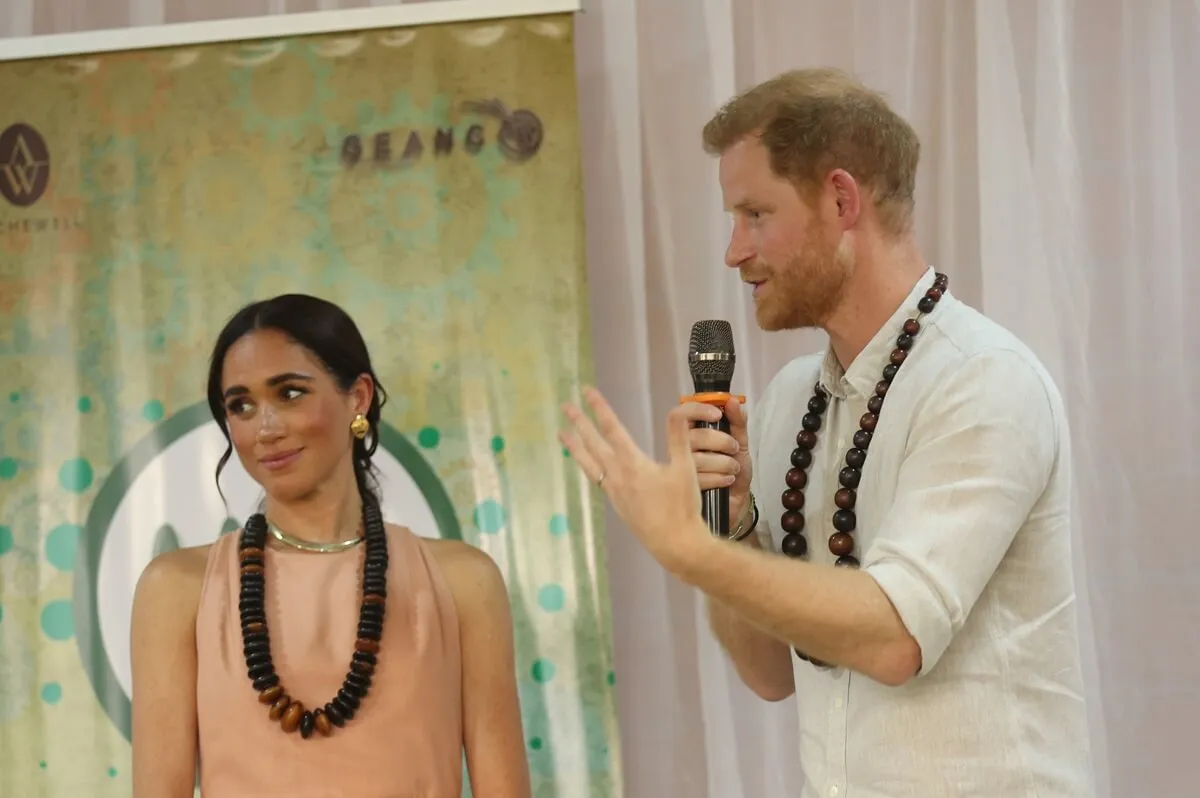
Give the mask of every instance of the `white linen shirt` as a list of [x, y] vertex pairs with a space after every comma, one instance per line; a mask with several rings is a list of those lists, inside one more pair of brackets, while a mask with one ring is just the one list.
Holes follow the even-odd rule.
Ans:
[[[1087, 723], [1080, 668], [1070, 544], [1070, 462], [1067, 427], [1060, 395], [1036, 357], [1013, 335], [946, 293], [932, 312], [921, 319], [921, 330], [887, 395], [863, 468], [856, 503], [855, 555], [888, 596], [922, 652], [922, 672], [902, 687], [889, 687], [843, 668], [820, 670], [793, 655], [805, 798], [1086, 798], [1092, 795]], [[792, 360], [771, 382], [748, 420], [754, 491], [760, 511], [759, 539], [768, 550], [780, 551], [781, 493], [803, 414], [818, 378], [830, 395], [805, 489], [805, 526], [810, 562], [833, 565], [828, 548], [839, 469], [902, 326], [935, 279], [931, 268], [898, 310], [844, 373], [831, 353]]]

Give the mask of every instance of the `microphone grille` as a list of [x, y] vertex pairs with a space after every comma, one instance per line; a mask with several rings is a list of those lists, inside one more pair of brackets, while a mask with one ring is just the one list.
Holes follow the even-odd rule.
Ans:
[[[732, 329], [728, 321], [721, 320], [700, 320], [692, 326], [688, 351], [689, 368], [693, 377], [719, 381], [727, 381], [732, 379], [735, 365], [735, 353]], [[727, 355], [725, 359], [700, 359], [700, 355]]]

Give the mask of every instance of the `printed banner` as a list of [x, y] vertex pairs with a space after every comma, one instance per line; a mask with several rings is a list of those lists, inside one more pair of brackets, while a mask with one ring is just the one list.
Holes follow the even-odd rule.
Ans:
[[224, 504], [211, 478], [224, 444], [203, 400], [207, 357], [221, 325], [242, 303], [291, 291], [312, 293], [341, 304], [360, 324], [389, 397], [377, 460], [383, 474], [385, 516], [426, 536], [460, 538], [490, 553], [507, 577], [516, 628], [516, 654], [528, 754], [536, 796], [619, 796], [620, 782], [601, 505], [556, 443], [560, 406], [591, 373], [571, 17], [565, 15], [0, 64], [0, 674], [0, 796], [126, 796], [130, 794], [130, 611], [135, 580], [156, 552], [205, 543], [240, 525], [261, 494], [234, 458], [222, 482], [229, 504]]

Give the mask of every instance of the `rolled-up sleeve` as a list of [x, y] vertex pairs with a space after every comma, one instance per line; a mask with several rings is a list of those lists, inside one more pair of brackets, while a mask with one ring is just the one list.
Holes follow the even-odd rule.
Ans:
[[1045, 374], [1029, 357], [1014, 351], [996, 351], [975, 355], [945, 375], [936, 392], [925, 400], [914, 418], [909, 446], [899, 474], [895, 498], [863, 560], [863, 569], [879, 583], [921, 649], [923, 675], [932, 670], [964, 623], [1047, 484], [1059, 451], [1060, 425], [1058, 398]]

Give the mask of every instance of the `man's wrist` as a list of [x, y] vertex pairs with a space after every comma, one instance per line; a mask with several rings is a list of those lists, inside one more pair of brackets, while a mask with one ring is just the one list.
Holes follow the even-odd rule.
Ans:
[[757, 506], [752, 492], [748, 492], [745, 504], [736, 524], [729, 535], [730, 541], [737, 542], [753, 536], [758, 523], [759, 517]]

